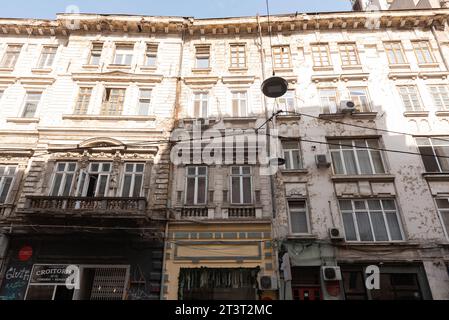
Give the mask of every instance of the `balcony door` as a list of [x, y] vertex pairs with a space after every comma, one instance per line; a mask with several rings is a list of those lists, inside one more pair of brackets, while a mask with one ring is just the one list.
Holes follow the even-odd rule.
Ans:
[[78, 184], [77, 192], [77, 196], [90, 197], [102, 197], [107, 196], [107, 190], [108, 192], [112, 166], [111, 163], [90, 163], [88, 169], [89, 170], [81, 170], [79, 179]]

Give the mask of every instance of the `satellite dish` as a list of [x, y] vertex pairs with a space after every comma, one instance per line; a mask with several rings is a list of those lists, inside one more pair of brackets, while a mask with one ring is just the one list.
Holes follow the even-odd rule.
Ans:
[[265, 80], [262, 84], [261, 89], [264, 95], [271, 98], [277, 98], [283, 96], [287, 91], [288, 87], [288, 83], [284, 78], [280, 77], [273, 76]]

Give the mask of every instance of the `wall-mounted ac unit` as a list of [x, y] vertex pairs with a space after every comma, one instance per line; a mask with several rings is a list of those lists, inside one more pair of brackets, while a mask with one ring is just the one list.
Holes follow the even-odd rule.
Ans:
[[329, 228], [328, 233], [329, 231], [329, 236], [332, 241], [340, 241], [344, 239], [344, 237], [341, 229], [337, 228]]
[[278, 282], [276, 276], [269, 276], [263, 275], [258, 278], [258, 283], [260, 291], [261, 290], [277, 290], [278, 288]]
[[315, 156], [316, 164], [318, 168], [329, 168], [331, 164], [328, 160], [326, 154], [319, 154]]
[[356, 107], [354, 102], [349, 100], [344, 100], [340, 101], [340, 106], [339, 111], [343, 113], [352, 113], [356, 111]]
[[337, 281], [342, 280], [341, 270], [340, 267], [336, 266], [322, 266], [321, 269], [322, 279], [325, 281]]

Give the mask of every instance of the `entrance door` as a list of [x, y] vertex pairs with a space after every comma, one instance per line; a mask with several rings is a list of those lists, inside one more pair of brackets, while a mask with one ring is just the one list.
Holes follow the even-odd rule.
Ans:
[[90, 267], [83, 267], [81, 274], [81, 282], [80, 291], [77, 299], [82, 300], [124, 300], [125, 292], [129, 275], [129, 268], [126, 266], [100, 266]]

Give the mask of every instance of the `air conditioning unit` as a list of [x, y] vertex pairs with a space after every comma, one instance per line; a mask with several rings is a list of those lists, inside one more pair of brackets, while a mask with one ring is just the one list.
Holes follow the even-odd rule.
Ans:
[[340, 267], [336, 266], [323, 266], [321, 267], [322, 279], [325, 281], [337, 281], [342, 280], [341, 270]]
[[330, 239], [333, 241], [340, 241], [344, 239], [344, 237], [342, 231], [338, 228], [330, 228], [328, 231]]
[[329, 168], [331, 164], [328, 160], [326, 154], [319, 154], [315, 156], [316, 164], [318, 168]]
[[356, 111], [356, 107], [354, 102], [349, 100], [342, 100], [340, 103], [340, 112], [345, 113], [352, 113]]
[[278, 282], [276, 276], [269, 276], [263, 275], [258, 278], [258, 283], [260, 291], [261, 290], [277, 290], [278, 288]]

